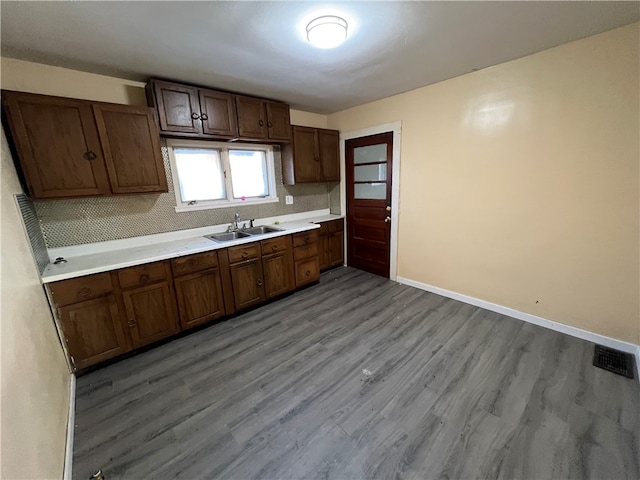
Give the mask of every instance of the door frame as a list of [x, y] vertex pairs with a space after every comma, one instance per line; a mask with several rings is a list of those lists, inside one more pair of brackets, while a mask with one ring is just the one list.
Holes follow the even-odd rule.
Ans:
[[[340, 166], [341, 172], [340, 188], [341, 214], [346, 216], [347, 210], [346, 205], [347, 201], [346, 194], [346, 154], [345, 141], [351, 139], [389, 132], [393, 132], [392, 167], [391, 221], [390, 234], [390, 267], [389, 276], [390, 280], [397, 281], [397, 275], [398, 243], [399, 209], [400, 169], [401, 135], [401, 121], [396, 121], [388, 123], [357, 130], [348, 132], [340, 132]], [[347, 243], [347, 228], [345, 228], [344, 239], [344, 250], [346, 253]]]

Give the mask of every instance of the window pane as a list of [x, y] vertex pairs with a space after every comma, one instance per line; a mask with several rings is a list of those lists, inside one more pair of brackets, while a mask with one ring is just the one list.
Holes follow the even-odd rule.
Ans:
[[357, 164], [364, 163], [383, 162], [387, 162], [387, 144], [379, 144], [367, 146], [354, 148], [354, 163]]
[[182, 201], [186, 202], [195, 201], [226, 199], [224, 176], [219, 151], [214, 149], [176, 148], [174, 153]]
[[232, 183], [233, 197], [237, 199], [244, 197], [265, 197], [269, 195], [266, 156], [264, 151], [250, 150], [229, 150], [229, 157]]
[[355, 166], [354, 171], [354, 181], [386, 181], [387, 165], [385, 162], [380, 164]]
[[370, 183], [368, 184], [354, 184], [354, 198], [359, 199], [386, 199], [387, 189], [387, 183]]

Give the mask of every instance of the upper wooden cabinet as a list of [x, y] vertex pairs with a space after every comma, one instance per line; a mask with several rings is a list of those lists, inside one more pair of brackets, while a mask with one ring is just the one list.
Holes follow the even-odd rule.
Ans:
[[31, 196], [38, 199], [105, 195], [125, 193], [142, 193], [167, 191], [166, 177], [160, 151], [159, 136], [153, 111], [149, 108], [110, 104], [16, 92], [2, 91], [4, 115], [21, 172], [26, 182], [26, 186]]
[[289, 185], [300, 183], [331, 182], [340, 181], [339, 144], [339, 132], [334, 130], [320, 129], [301, 126], [292, 126], [292, 144], [284, 146], [282, 151], [283, 183]]
[[282, 141], [287, 142], [291, 140], [289, 106], [283, 103], [270, 101], [252, 97], [242, 96], [236, 96], [236, 108], [238, 117], [239, 131], [240, 137], [259, 140]]
[[289, 104], [252, 97], [159, 80], [151, 79], [147, 85], [147, 97], [149, 105], [157, 109], [162, 135], [180, 137], [259, 140], [273, 142], [289, 142], [291, 138]]
[[214, 136], [220, 138], [234, 138], [238, 136], [238, 132], [233, 94], [157, 80], [151, 80], [147, 85], [147, 96], [149, 104], [157, 109], [162, 133], [177, 136]]
[[153, 111], [149, 108], [106, 104], [95, 104], [93, 107], [108, 173], [111, 189], [114, 194], [125, 193], [156, 192], [167, 191], [167, 182], [159, 142], [159, 136]]

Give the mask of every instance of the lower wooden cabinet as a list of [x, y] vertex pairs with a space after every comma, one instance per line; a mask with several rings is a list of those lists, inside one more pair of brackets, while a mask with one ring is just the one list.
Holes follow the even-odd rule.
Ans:
[[329, 268], [344, 264], [344, 222], [342, 218], [321, 223], [321, 227], [319, 230], [320, 241], [319, 256], [320, 270], [323, 271]]
[[64, 336], [74, 367], [80, 369], [120, 355], [128, 351], [128, 345], [125, 338], [118, 310], [117, 301], [113, 295], [106, 296], [62, 307], [58, 310]]
[[266, 298], [273, 298], [293, 290], [294, 286], [292, 273], [291, 250], [280, 253], [263, 256], [262, 263], [264, 276], [265, 294]]
[[122, 297], [126, 322], [130, 330], [132, 343], [135, 348], [163, 339], [178, 332], [178, 324], [176, 316], [174, 297], [168, 281], [157, 283], [122, 292]]
[[253, 306], [319, 280], [322, 257], [332, 264], [342, 261], [342, 234], [335, 228], [324, 235], [326, 246], [321, 248], [322, 243], [317, 230], [298, 233], [172, 259], [47, 284], [51, 302], [57, 312], [58, 320], [74, 369], [81, 370], [130, 351], [174, 335], [179, 332]]
[[182, 329], [188, 329], [221, 317], [225, 315], [225, 311], [220, 271], [217, 268], [175, 278], [174, 281], [181, 325]]
[[240, 263], [230, 265], [230, 271], [233, 290], [235, 309], [241, 310], [263, 302], [265, 298], [264, 284], [261, 258], [256, 258], [251, 260], [247, 260]]

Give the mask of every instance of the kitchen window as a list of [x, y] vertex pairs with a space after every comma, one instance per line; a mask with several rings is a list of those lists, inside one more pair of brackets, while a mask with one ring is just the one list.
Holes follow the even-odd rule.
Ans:
[[261, 203], [278, 202], [276, 194], [273, 148], [268, 145], [210, 142], [187, 140], [167, 140], [176, 200], [176, 211], [181, 212]]

